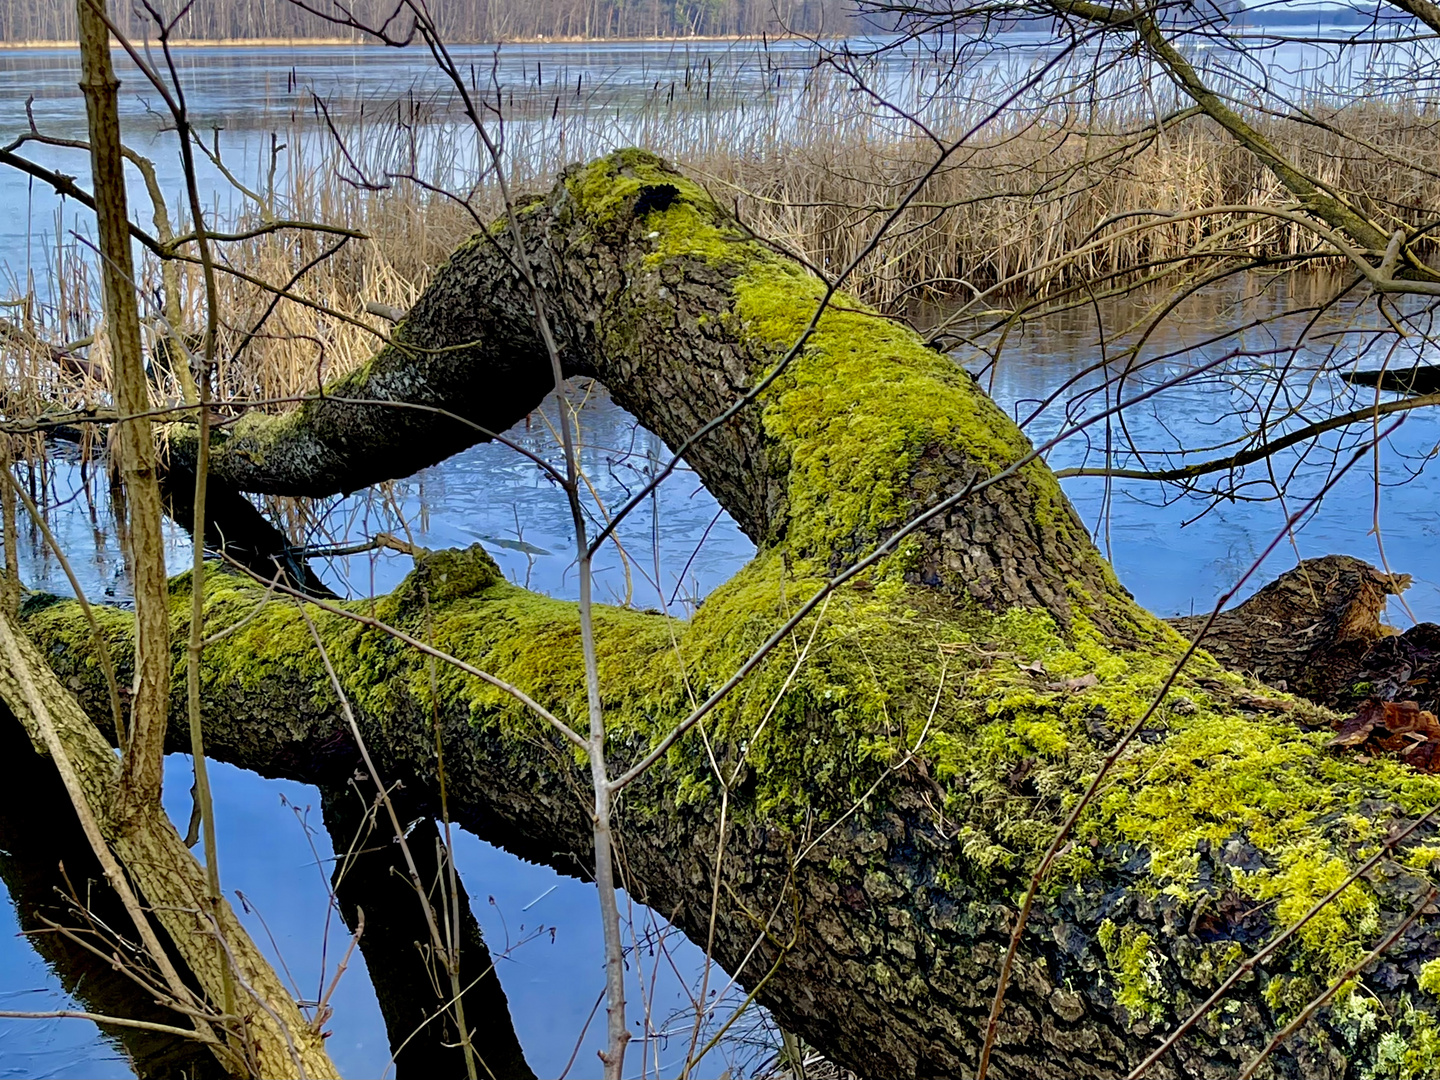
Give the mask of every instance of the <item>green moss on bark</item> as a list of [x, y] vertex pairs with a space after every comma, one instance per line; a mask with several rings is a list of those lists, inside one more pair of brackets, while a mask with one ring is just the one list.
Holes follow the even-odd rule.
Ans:
[[[989, 610], [960, 591], [919, 585], [917, 538], [830, 597], [647, 777], [624, 793], [623, 813], [691, 821], [718, 814], [720, 785], [735, 779], [727, 809], [736, 828], [812, 837], [857, 807], [883, 814], [898, 766], [927, 775], [923, 790], [949, 847], [933, 857], [915, 891], [950, 889], [984, 911], [1010, 910], [1028, 871], [1125, 729], [1145, 714], [1187, 645], [1173, 630], [1135, 605], [1085, 537], [1048, 468], [1032, 461], [1019, 469], [1017, 504], [1040, 539], [1074, 558], [1063, 588], [1072, 608], [1062, 620], [1038, 604]], [[1031, 451], [1026, 438], [962, 371], [905, 330], [840, 295], [790, 365], [761, 398], [756, 424], [783, 495], [783, 520], [751, 563], [711, 595], [689, 623], [607, 606], [596, 609], [596, 640], [612, 761], [634, 761], [724, 683], [832, 571], [969, 477], [995, 476]], [[1273, 716], [1237, 706], [1245, 682], [1198, 653], [1119, 761], [1056, 867], [1045, 902], [1115, 883], [1178, 916], [1173, 926], [1135, 929], [1091, 911], [1089, 954], [1110, 972], [1117, 1002], [1134, 1022], [1159, 1023], [1178, 1005], [1160, 949], [1186, 937], [1184, 917], [1223, 897], [1240, 897], [1277, 927], [1300, 915], [1381, 845], [1391, 822], [1440, 802], [1440, 781], [1386, 761], [1361, 763], [1326, 750], [1326, 735], [1300, 729], [1305, 708]], [[680, 278], [688, 267], [724, 284], [719, 313], [754, 380], [769, 372], [808, 324], [824, 288], [817, 279], [739, 234], [702, 190], [651, 156], [629, 151], [567, 174], [568, 225], [640, 243], [625, 272]], [[587, 726], [578, 618], [574, 604], [534, 595], [503, 581], [490, 558], [477, 548], [428, 555], [395, 594], [350, 607], [373, 614], [522, 689], [575, 728]], [[376, 728], [436, 711], [485, 735], [478, 744], [534, 768], [573, 769], [578, 791], [588, 782], [573, 750], [500, 689], [421, 655], [383, 632], [312, 608], [311, 615], [353, 702]], [[306, 709], [334, 709], [333, 694], [299, 609], [250, 583], [217, 571], [206, 582], [207, 632], [237, 628], [205, 653], [202, 676], [207, 701], [297, 685]], [[1373, 945], [1390, 913], [1379, 884], [1360, 881], [1298, 935], [1271, 994], [1273, 1009], [1332, 977]], [[1433, 972], [1411, 986], [1422, 1002], [1356, 1051], [1377, 1076], [1412, 1076], [1434, 1059]], [[95, 684], [88, 628], [72, 604], [32, 612], [28, 625], [56, 662]], [[1202, 983], [1224, 976], [1240, 959], [1229, 946], [1199, 950], [1186, 973]], [[896, 885], [872, 867], [859, 886], [878, 905], [900, 900]], [[1396, 857], [1405, 874], [1430, 874], [1435, 855], [1417, 850]], [[106, 631], [122, 654], [129, 620], [107, 613]], [[868, 978], [899, 994], [896, 972], [870, 963]], [[172, 595], [177, 628], [189, 614], [183, 577]], [[632, 348], [619, 318], [606, 345]]]
[[[727, 774], [737, 764], [749, 797], [731, 809], [742, 820], [790, 829], [834, 820], [913, 747], [945, 793], [945, 813], [964, 827], [945, 873], [972, 882], [989, 878], [1001, 889], [1047, 845], [1059, 820], [1107, 752], [1103, 728], [1118, 731], [1142, 714], [1181, 647], [1177, 638], [1154, 652], [1105, 650], [1086, 632], [1062, 633], [1048, 614], [1022, 609], [1000, 614], [937, 608], [926, 591], [897, 583], [881, 571], [882, 586], [840, 591], [706, 721], [707, 735]], [[1152, 722], [1153, 732], [1127, 752], [1059, 867], [1055, 889], [1102, 871], [1117, 843], [1147, 855], [1150, 893], [1197, 904], [1206, 888], [1236, 892], [1271, 910], [1276, 925], [1295, 919], [1377, 847], [1385, 831], [1376, 808], [1412, 816], [1440, 799], [1440, 781], [1383, 760], [1362, 765], [1324, 750], [1325, 735], [1304, 733], [1285, 717], [1243, 714], [1212, 686], [1238, 682], [1201, 655]], [[769, 551], [715, 593], [690, 624], [623, 609], [598, 608], [596, 629], [603, 694], [614, 754], [633, 757], [660, 738], [693, 701], [706, 697], [820, 582], [788, 573], [779, 553]], [[570, 723], [582, 727], [586, 713], [575, 605], [531, 594], [499, 579], [488, 556], [477, 549], [434, 554], [394, 593], [375, 604], [351, 602], [522, 688]], [[218, 570], [207, 576], [207, 632], [240, 627], [206, 652], [201, 675], [207, 700], [303, 681], [315, 708], [333, 707], [333, 693], [296, 605], [264, 596], [263, 588]], [[354, 704], [377, 723], [431, 701], [431, 670], [423, 657], [384, 633], [313, 608], [310, 612]], [[1362, 880], [1302, 931], [1288, 961], [1292, 971], [1323, 983], [1375, 943], [1382, 915], [1373, 888]], [[447, 665], [436, 666], [440, 708], [525, 749], [546, 729], [504, 693]], [[664, 804], [714, 805], [719, 784], [698, 738], [677, 743], [634, 812], [665, 813]], [[27, 626], [62, 669], [68, 658], [96, 681], [87, 626], [73, 604], [61, 601], [31, 612]], [[1154, 1018], [1165, 1005], [1154, 978], [1131, 961], [1147, 950], [1122, 932], [1102, 949], [1121, 982], [1117, 999], [1130, 1013]], [[1258, 866], [1203, 887], [1198, 880], [1199, 854], [1238, 839], [1253, 847]], [[129, 617], [102, 610], [108, 634], [125, 667]], [[172, 588], [177, 631], [189, 613], [184, 576]], [[1422, 1019], [1408, 1037], [1428, 1046]], [[176, 649], [177, 687], [184, 659]]]

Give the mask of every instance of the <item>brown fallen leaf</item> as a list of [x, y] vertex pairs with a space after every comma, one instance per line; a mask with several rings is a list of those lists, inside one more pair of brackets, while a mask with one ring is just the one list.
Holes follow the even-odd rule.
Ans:
[[[1338, 733], [1329, 745], [1334, 748], [1351, 749], [1363, 748], [1370, 755], [1383, 752], [1397, 757], [1418, 770], [1431, 773], [1440, 772], [1440, 722], [1434, 714], [1422, 709], [1413, 701], [1395, 702], [1371, 698], [1362, 703], [1356, 715], [1341, 722]], [[1362, 755], [1356, 760], [1368, 760], [1368, 756]]]
[[1342, 722], [1339, 732], [1329, 745], [1333, 748], [1351, 748], [1363, 745], [1369, 737], [1371, 732], [1384, 717], [1384, 703], [1372, 698], [1362, 703], [1356, 715]]

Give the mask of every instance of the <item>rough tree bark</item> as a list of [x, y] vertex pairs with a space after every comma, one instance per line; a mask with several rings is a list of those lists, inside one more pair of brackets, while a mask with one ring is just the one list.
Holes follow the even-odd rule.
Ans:
[[[175, 1027], [177, 1014], [140, 993], [130, 977], [55, 928], [61, 927], [92, 945], [102, 941], [94, 926], [125, 927], [129, 918], [110, 887], [76, 819], [74, 809], [54, 769], [31, 745], [19, 720], [0, 702], [0, 755], [7, 764], [6, 782], [0, 786], [0, 875], [28, 939], [57, 974], [66, 992], [80, 999], [89, 1012]], [[101, 1029], [122, 1044], [138, 1074], [148, 1080], [221, 1080], [229, 1076], [206, 1046], [190, 1038], [127, 1027]], [[36, 829], [36, 821], [45, 821], [45, 829]]]
[[[1215, 618], [1204, 644], [1212, 656], [1232, 671], [1250, 674], [1272, 687], [1292, 691], [1312, 701], [1331, 706], [1347, 704], [1375, 643], [1396, 633], [1381, 622], [1389, 596], [1399, 594], [1409, 587], [1410, 575], [1384, 573], [1348, 555], [1309, 559], [1265, 586], [1245, 602]], [[1206, 622], [1206, 616], [1186, 616], [1168, 620], [1183, 633], [1193, 636]]]
[[[983, 483], [905, 538], [894, 553], [840, 590], [703, 723], [721, 775], [694, 734], [622, 794], [618, 825], [627, 889], [702, 942], [717, 893], [716, 953], [788, 1028], [864, 1075], [969, 1076], [1027, 868], [1122, 730], [1140, 716], [1185, 646], [1178, 633], [1134, 604], [1095, 549], [1057, 484], [1020, 432], [963, 371], [908, 332], [841, 295], [784, 372], [746, 410], [686, 451], [687, 460], [760, 550], [688, 623], [623, 609], [597, 613], [602, 685], [618, 768], [637, 760], [833, 573], [922, 513]], [[1121, 1076], [1258, 944], [1309, 907], [1397, 827], [1440, 800], [1440, 783], [1391, 763], [1344, 760], [1283, 716], [1254, 711], [1245, 680], [1198, 655], [1118, 767], [1059, 862], [1025, 934], [991, 1075], [1008, 1078]], [[810, 273], [748, 238], [699, 187], [653, 157], [630, 151], [572, 171], [521, 210], [527, 242], [553, 301], [569, 373], [592, 376], [673, 447], [764, 377], [807, 326], [823, 286]], [[286, 416], [248, 415], [215, 451], [214, 472], [244, 490], [321, 495], [412, 471], [478, 439], [474, 429], [414, 406], [441, 407], [497, 432], [536, 406], [549, 384], [537, 337], [498, 228], [462, 246], [372, 363]], [[584, 874], [589, 833], [584, 766], [511, 698], [448, 667], [433, 698], [424, 657], [382, 631], [312, 608], [383, 775], [435, 808], [433, 715], [442, 725], [451, 815], [481, 837], [565, 871]], [[207, 744], [214, 756], [260, 772], [333, 786], [351, 773], [356, 757], [305, 624], [293, 607], [276, 601], [206, 653]], [[390, 596], [355, 605], [517, 685], [564, 718], [585, 715], [575, 606], [512, 587], [480, 549], [429, 554]], [[1427, 885], [1434, 847], [1385, 859], [1192, 1030], [1151, 1076], [1228, 1076], [1310, 997], [1406, 914]], [[1265, 1075], [1337, 1080], [1374, 1068], [1415, 1077], [1440, 1069], [1435, 1015], [1440, 916], [1427, 911], [1378, 967], [1273, 1058]], [[70, 603], [31, 611], [26, 626], [57, 671], [98, 707], [104, 696], [89, 659], [89, 632]], [[213, 630], [251, 616], [264, 590], [219, 573], [206, 579], [206, 615]], [[117, 655], [127, 656], [129, 623], [112, 613], [106, 629]], [[191, 443], [175, 430], [170, 451], [183, 464]], [[730, 788], [727, 831], [718, 823], [721, 785]], [[186, 582], [176, 581], [175, 619], [187, 609]]]
[[130, 813], [138, 820], [159, 803], [164, 763], [157, 749], [164, 743], [166, 684], [165, 566], [161, 500], [156, 475], [156, 449], [149, 415], [151, 403], [141, 344], [136, 277], [132, 258], [116, 79], [111, 61], [104, 0], [77, 0], [82, 90], [86, 100], [105, 306], [113, 359], [114, 404], [124, 418], [116, 427], [116, 459], [119, 477], [126, 490], [127, 519], [124, 545], [127, 570], [133, 579], [139, 647], [139, 676], [131, 709], [123, 768], [121, 818]]

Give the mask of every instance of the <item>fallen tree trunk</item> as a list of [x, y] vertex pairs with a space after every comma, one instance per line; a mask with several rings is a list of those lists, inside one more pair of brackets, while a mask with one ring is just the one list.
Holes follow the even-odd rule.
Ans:
[[[973, 1072], [999, 967], [1030, 865], [1123, 729], [1140, 718], [1185, 647], [1177, 632], [1136, 606], [1099, 555], [1052, 476], [1014, 425], [960, 369], [903, 329], [841, 296], [755, 403], [685, 451], [687, 460], [760, 550], [688, 623], [616, 608], [597, 612], [601, 684], [617, 769], [637, 761], [832, 575], [924, 513], [936, 512], [882, 561], [838, 590], [703, 723], [710, 750], [692, 733], [623, 793], [617, 826], [627, 889], [703, 942], [716, 896], [715, 953], [793, 1032], [862, 1074], [959, 1077]], [[1254, 712], [1245, 681], [1199, 654], [1127, 752], [1056, 866], [1027, 930], [1001, 1024], [993, 1077], [1120, 1077], [1263, 941], [1304, 912], [1395, 829], [1440, 801], [1440, 782], [1393, 763], [1344, 760], [1282, 716]], [[524, 234], [553, 305], [568, 373], [593, 376], [673, 448], [767, 377], [810, 321], [822, 283], [747, 237], [697, 186], [652, 157], [630, 151], [574, 171], [520, 210]], [[215, 451], [215, 472], [244, 490], [315, 494], [349, 489], [425, 465], [526, 414], [550, 386], [544, 357], [498, 228], [462, 247], [371, 364], [286, 416], [246, 416]], [[374, 625], [311, 608], [383, 776], [436, 808], [434, 718], [442, 729], [451, 815], [481, 837], [570, 873], [588, 870], [588, 775], [571, 750], [508, 696], [447, 666], [432, 689], [425, 657]], [[218, 573], [205, 582], [208, 630], [245, 623], [205, 653], [206, 745], [215, 757], [270, 775], [334, 786], [354, 770], [356, 754], [301, 614], [254, 584]], [[585, 715], [576, 607], [508, 585], [486, 554], [477, 549], [426, 556], [400, 590], [374, 603], [351, 604], [521, 688], [566, 720]], [[1329, 981], [1407, 915], [1423, 891], [1435, 849], [1418, 847], [1381, 865], [1316, 917], [1150, 1071], [1157, 1078], [1226, 1076]], [[1397, 1059], [1416, 1077], [1440, 1069], [1434, 973], [1440, 915], [1427, 910], [1380, 964], [1273, 1057], [1267, 1075], [1340, 1080]], [[99, 703], [87, 628], [68, 602], [32, 612], [26, 625], [61, 676]], [[105, 622], [116, 655], [126, 656], [129, 622], [117, 613]], [[189, 607], [183, 580], [174, 585], [177, 621]], [[170, 438], [179, 462], [191, 451], [183, 430]]]
[[[1414, 702], [1419, 709], [1440, 713], [1440, 625], [1424, 621], [1402, 632], [1380, 622], [1389, 596], [1398, 595], [1410, 586], [1409, 574], [1387, 574], [1351, 556], [1330, 556], [1302, 561], [1237, 608], [1221, 614], [1205, 638], [1207, 650], [1231, 670], [1252, 675], [1271, 686], [1293, 691], [1315, 702], [1349, 714], [1369, 698], [1387, 702]], [[1192, 632], [1204, 620], [1188, 616], [1169, 621], [1183, 632]]]
[[[1308, 559], [1270, 583], [1240, 605], [1217, 616], [1206, 635], [1205, 648], [1228, 669], [1254, 676], [1270, 686], [1291, 691], [1326, 706], [1352, 704], [1353, 690], [1373, 645], [1396, 632], [1380, 623], [1389, 596], [1401, 594], [1411, 583], [1408, 575], [1388, 575], [1348, 555]], [[1168, 620], [1188, 637], [1201, 630], [1207, 616], [1185, 616]]]
[[[359, 942], [385, 1022], [397, 1080], [465, 1076], [465, 1054], [450, 998], [450, 985], [443, 965], [430, 945], [428, 927], [398, 842], [376, 820], [375, 795], [363, 796], [354, 782], [343, 788], [328, 787], [321, 792], [324, 822], [337, 855], [331, 879], [343, 918], [353, 932], [362, 931]], [[450, 897], [438, 828], [401, 790], [390, 794], [402, 822], [413, 822], [406, 839], [420, 879], [430, 890], [426, 897], [438, 917], [458, 929], [463, 1011], [481, 1075], [493, 1080], [534, 1080], [511, 1022], [508, 1003], [463, 884], [457, 882], [457, 896]]]

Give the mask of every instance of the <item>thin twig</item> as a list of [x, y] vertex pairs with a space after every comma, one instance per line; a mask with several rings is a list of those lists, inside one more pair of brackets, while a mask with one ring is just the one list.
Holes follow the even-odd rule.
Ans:
[[1273, 1036], [1265, 1048], [1240, 1073], [1236, 1080], [1249, 1080], [1262, 1063], [1292, 1035], [1303, 1027], [1317, 1011], [1327, 1003], [1335, 994], [1361, 971], [1389, 950], [1418, 918], [1431, 907], [1440, 890], [1432, 886], [1422, 900], [1398, 926], [1367, 955], [1353, 964], [1332, 981], [1325, 991], [1308, 1003], [1294, 1019]]

